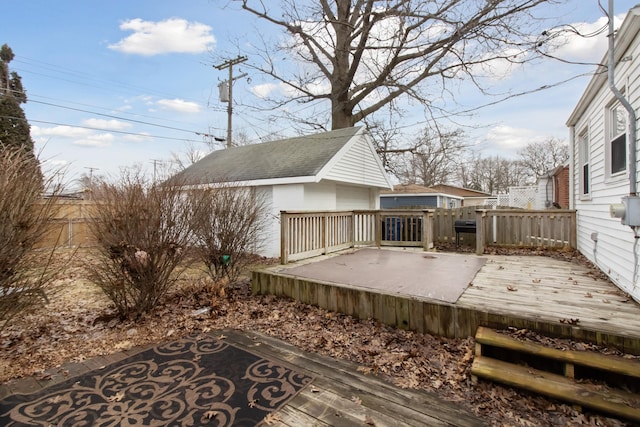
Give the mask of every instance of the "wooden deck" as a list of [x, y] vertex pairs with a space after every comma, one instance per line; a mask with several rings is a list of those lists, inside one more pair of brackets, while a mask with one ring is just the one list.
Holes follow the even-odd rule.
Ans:
[[[253, 272], [252, 284], [253, 292], [291, 297], [302, 302], [361, 318], [372, 318], [393, 326], [449, 337], [472, 337], [479, 325], [499, 329], [514, 327], [536, 331], [551, 336], [568, 338], [615, 347], [627, 353], [640, 355], [640, 305], [623, 294], [610, 282], [594, 278], [588, 268], [577, 264], [540, 256], [502, 256], [482, 255], [488, 260], [455, 303], [398, 293], [394, 286], [384, 289], [350, 285], [346, 276], [343, 283], [328, 282], [288, 274], [284, 265]], [[349, 255], [338, 255], [343, 263], [349, 263]], [[424, 273], [415, 276], [416, 281], [426, 280]], [[476, 256], [459, 254], [461, 264], [468, 257]], [[384, 269], [377, 272], [384, 280]]]
[[374, 375], [364, 375], [358, 372], [356, 364], [302, 351], [293, 346], [262, 334], [236, 331], [229, 331], [227, 341], [267, 359], [282, 361], [295, 369], [313, 377], [312, 383], [306, 387], [294, 398], [278, 411], [271, 425], [283, 427], [314, 426], [339, 426], [343, 427], [372, 425], [377, 427], [416, 426], [481, 426], [483, 422], [457, 404], [445, 401], [433, 394], [427, 392], [398, 388]]
[[[267, 425], [283, 427], [311, 426], [315, 427], [330, 426], [359, 426], [374, 425], [378, 427], [415, 426], [482, 426], [483, 422], [458, 404], [442, 400], [432, 393], [398, 388], [374, 375], [364, 375], [358, 372], [356, 364], [302, 351], [292, 345], [262, 334], [235, 330], [226, 330], [210, 333], [214, 338], [224, 336], [226, 342], [263, 358], [287, 365], [295, 370], [313, 377], [312, 382], [270, 417]], [[136, 348], [130, 350], [67, 365], [50, 371], [51, 377], [47, 380], [37, 380], [31, 377], [6, 384], [0, 385], [0, 398], [15, 393], [30, 393], [64, 380], [70, 376], [79, 375], [123, 359], [145, 349]], [[63, 371], [68, 371], [68, 375], [61, 375]]]

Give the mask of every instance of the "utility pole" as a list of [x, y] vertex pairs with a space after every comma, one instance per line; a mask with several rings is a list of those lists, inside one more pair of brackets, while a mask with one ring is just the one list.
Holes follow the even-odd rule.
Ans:
[[93, 177], [93, 171], [98, 170], [99, 170], [99, 168], [93, 167], [86, 167], [84, 168], [89, 170], [89, 179], [88, 188], [90, 197], [91, 199], [93, 189], [92, 185]]
[[[233, 101], [232, 94], [233, 80], [234, 82], [233, 73], [233, 66], [241, 63], [247, 60], [247, 56], [239, 56], [237, 57], [226, 61], [221, 64], [213, 66], [217, 69], [222, 70], [227, 68], [229, 69], [228, 90], [228, 101], [227, 113], [228, 117], [227, 130], [227, 149], [232, 147], [232, 108]], [[241, 76], [235, 77], [240, 78]]]
[[149, 160], [153, 163], [153, 181], [155, 184], [157, 173], [157, 164], [162, 162], [161, 160], [153, 159]]

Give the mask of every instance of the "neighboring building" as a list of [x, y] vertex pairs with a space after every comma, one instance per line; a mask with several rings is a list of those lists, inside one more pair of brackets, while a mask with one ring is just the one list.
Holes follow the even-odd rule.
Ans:
[[429, 187], [432, 189], [448, 195], [452, 197], [458, 197], [462, 198], [462, 202], [461, 206], [482, 206], [486, 204], [488, 200], [492, 198], [490, 193], [444, 184], [440, 184]]
[[[629, 152], [634, 142], [629, 140], [629, 115], [608, 86], [607, 72], [604, 66], [595, 73], [567, 122], [570, 129], [571, 149], [572, 207], [577, 210], [577, 239], [578, 249], [608, 275], [617, 286], [640, 302], [640, 285], [638, 284], [640, 249], [636, 235], [637, 230], [621, 224], [621, 220], [611, 217], [610, 211], [611, 205], [621, 203], [621, 198], [630, 194], [630, 179], [637, 181], [637, 175], [630, 177]], [[632, 105], [635, 111], [640, 110], [640, 5], [630, 10], [615, 37], [615, 57], [614, 78], [615, 85]], [[602, 65], [607, 63], [605, 55]]]
[[379, 193], [381, 189], [392, 189], [391, 185], [373, 144], [362, 128], [347, 128], [329, 132], [215, 151], [175, 176], [189, 184], [187, 188], [202, 188], [220, 183], [237, 187], [251, 188], [268, 203], [270, 218], [266, 243], [259, 254], [276, 258], [280, 254], [280, 212], [284, 210], [334, 210], [379, 209]]
[[568, 209], [570, 204], [569, 171], [569, 164], [558, 167], [537, 178], [537, 194], [536, 209], [548, 209], [555, 208]]
[[380, 191], [380, 207], [383, 209], [393, 209], [400, 208], [415, 209], [438, 208], [456, 208], [462, 205], [462, 197], [445, 194], [431, 188], [413, 184], [401, 184], [393, 187], [393, 191], [387, 190]]

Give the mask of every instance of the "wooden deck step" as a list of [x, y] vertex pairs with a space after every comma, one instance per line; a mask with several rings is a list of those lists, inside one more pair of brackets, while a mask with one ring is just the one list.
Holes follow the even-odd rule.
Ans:
[[573, 378], [574, 366], [578, 365], [640, 379], [640, 362], [636, 359], [627, 359], [620, 357], [592, 352], [554, 349], [540, 344], [520, 341], [485, 327], [479, 327], [475, 335], [476, 347], [476, 355], [482, 355], [482, 346], [488, 346], [506, 349], [558, 361], [565, 364], [565, 375]]
[[600, 391], [585, 384], [578, 384], [573, 379], [539, 370], [487, 357], [475, 357], [471, 370], [472, 375], [526, 390], [614, 415], [614, 416], [640, 422], [640, 396], [615, 390]]
[[[640, 361], [592, 352], [554, 349], [537, 343], [524, 342], [484, 327], [479, 327], [476, 333], [476, 351], [471, 370], [472, 375], [520, 388], [631, 420], [640, 421], [640, 395], [618, 389], [612, 384], [603, 387], [576, 381], [576, 367], [580, 367], [580, 380], [617, 377], [623, 380], [622, 384], [637, 385], [640, 378]], [[521, 363], [522, 361], [535, 362], [536, 369]], [[558, 369], [558, 365], [562, 365], [562, 375], [552, 372]], [[508, 352], [508, 361], [498, 360]], [[632, 387], [631, 391], [637, 392], [637, 388]]]

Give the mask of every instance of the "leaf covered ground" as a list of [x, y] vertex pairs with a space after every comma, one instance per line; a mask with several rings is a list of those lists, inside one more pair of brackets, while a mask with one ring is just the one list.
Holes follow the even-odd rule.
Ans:
[[[192, 270], [154, 313], [136, 321], [116, 319], [111, 302], [93, 285], [85, 280], [82, 265], [84, 261], [80, 251], [63, 278], [58, 281], [50, 302], [9, 326], [0, 335], [0, 383], [28, 376], [45, 377], [44, 370], [141, 345], [163, 342], [196, 332], [230, 328], [262, 332], [288, 342], [304, 350], [355, 362], [363, 373], [381, 375], [398, 386], [427, 390], [466, 407], [492, 426], [565, 426], [569, 425], [624, 426], [624, 421], [582, 411], [563, 403], [485, 381], [473, 382], [469, 371], [473, 359], [474, 339], [455, 340], [391, 328], [373, 320], [359, 320], [287, 299], [270, 296], [252, 296], [247, 280], [223, 291], [207, 282], [199, 272]], [[575, 348], [592, 351], [609, 351], [595, 346], [561, 340], [553, 340], [524, 331], [511, 331], [522, 339], [539, 340], [559, 348]]]

